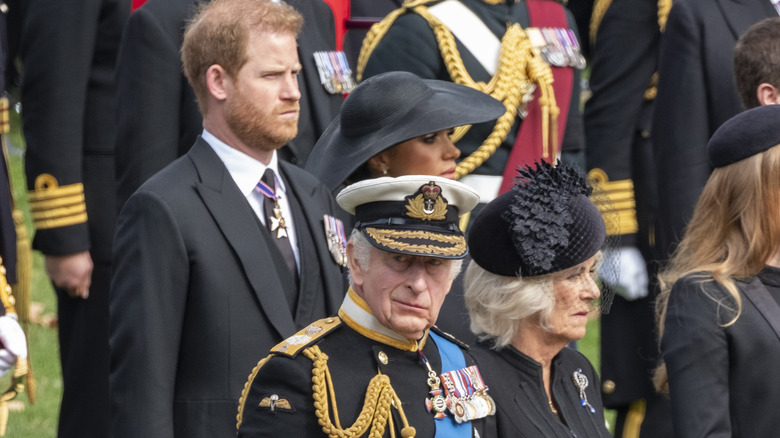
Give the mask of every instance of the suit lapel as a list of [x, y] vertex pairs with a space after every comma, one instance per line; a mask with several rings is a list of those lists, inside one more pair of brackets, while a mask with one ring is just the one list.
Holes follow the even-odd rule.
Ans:
[[743, 293], [750, 301], [769, 324], [780, 339], [780, 306], [771, 296], [768, 290], [756, 277], [753, 281], [745, 286]]
[[777, 12], [772, 5], [769, 0], [717, 0], [721, 12], [724, 19], [727, 23], [735, 41], [752, 25], [764, 18], [779, 16]]
[[[299, 224], [299, 218], [296, 216], [296, 232], [300, 229], [299, 236], [299, 246], [302, 264], [299, 302], [299, 311], [295, 314], [304, 318], [311, 318], [310, 314], [313, 309], [304, 307], [302, 310], [300, 305], [309, 306], [316, 300], [313, 294], [323, 294], [326, 308], [326, 312], [335, 312], [340, 306], [343, 299], [343, 291], [335, 291], [336, 284], [341, 285], [341, 278], [340, 269], [327, 269], [331, 263], [335, 264], [327, 245], [323, 222], [323, 217], [328, 205], [323, 205], [323, 201], [315, 195], [316, 187], [305, 183], [294, 177], [295, 172], [304, 172], [292, 164], [280, 161], [280, 169], [284, 176], [288, 189], [291, 190], [300, 208], [298, 212], [304, 222]], [[308, 236], [311, 240], [303, 244], [300, 236]], [[340, 278], [329, 278], [337, 273]], [[312, 264], [317, 264], [316, 268], [312, 268]], [[309, 320], [301, 322], [308, 324]]]
[[200, 182], [196, 184], [196, 188], [205, 205], [218, 225], [225, 238], [236, 253], [242, 265], [247, 278], [259, 301], [263, 311], [282, 339], [297, 331], [284, 294], [284, 287], [295, 287], [285, 284], [277, 273], [287, 270], [278, 257], [274, 257], [269, 250], [273, 244], [270, 240], [270, 235], [259, 226], [259, 221], [244, 197], [239, 191], [223, 164], [208, 144], [199, 137], [189, 154], [199, 174]]

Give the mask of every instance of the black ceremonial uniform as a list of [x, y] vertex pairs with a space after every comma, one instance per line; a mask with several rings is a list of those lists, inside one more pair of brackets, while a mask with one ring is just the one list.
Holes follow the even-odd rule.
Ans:
[[[596, 38], [592, 46], [590, 85], [592, 94], [585, 106], [586, 163], [591, 175], [599, 182], [611, 201], [611, 213], [617, 213], [618, 219], [605, 217], [608, 234], [620, 237], [620, 247], [637, 247], [644, 258], [651, 283], [649, 296], [630, 301], [616, 295], [610, 312], [601, 316], [601, 371], [603, 400], [605, 407], [618, 410], [615, 436], [672, 437], [668, 399], [656, 393], [650, 380], [658, 359], [653, 303], [657, 290], [654, 284], [657, 256], [655, 252], [653, 227], [657, 203], [655, 172], [650, 134], [651, 113], [655, 95], [655, 77], [661, 33], [660, 28], [666, 17], [656, 0], [624, 0], [610, 3], [603, 16], [598, 17]], [[628, 414], [635, 420], [626, 423]]]
[[653, 119], [653, 137], [654, 157], [656, 161], [659, 205], [656, 232], [657, 247], [661, 258], [669, 257], [676, 244], [682, 237], [685, 226], [692, 215], [697, 200], [712, 170], [706, 154], [706, 145], [710, 137], [721, 124], [744, 109], [736, 90], [733, 69], [733, 54], [736, 41], [751, 25], [765, 18], [777, 17], [778, 13], [770, 0], [686, 0], [674, 2], [662, 40], [659, 62], [659, 84]]
[[[118, 63], [118, 101], [117, 171], [119, 208], [144, 181], [176, 158], [186, 153], [202, 130], [202, 119], [196, 103], [194, 93], [183, 73], [179, 51], [187, 21], [195, 11], [195, 6], [208, 0], [150, 0], [132, 14], [123, 36]], [[335, 50], [335, 26], [331, 9], [324, 1], [287, 0], [304, 18], [304, 24], [298, 37], [298, 56], [303, 69], [298, 79], [301, 95], [298, 135], [279, 152], [281, 158], [303, 166], [315, 142], [338, 113], [343, 95], [329, 94], [321, 84], [313, 55], [314, 51]]]
[[[452, 80], [433, 31], [427, 20], [411, 10], [398, 17], [372, 52], [364, 44], [362, 57], [370, 55], [364, 65], [357, 65], [363, 79], [387, 71], [409, 71], [425, 79]], [[481, 20], [497, 38], [501, 39], [507, 29], [507, 23], [518, 23], [524, 28], [529, 27], [529, 16], [524, 2], [509, 1], [504, 4], [490, 4], [481, 0], [459, 0]], [[569, 113], [558, 115], [559, 119], [566, 119], [566, 130], [562, 140], [561, 150], [565, 153], [579, 153], [585, 147], [579, 101], [580, 90], [579, 81], [580, 73], [578, 69], [574, 69]], [[501, 175], [514, 142], [518, 127], [523, 120], [517, 116], [513, 125], [493, 155], [473, 172], [474, 174]], [[487, 139], [494, 127], [494, 121], [474, 126], [456, 145], [462, 152], [461, 159], [471, 154]], [[475, 81], [489, 83], [492, 77], [462, 43], [456, 39], [455, 43], [465, 69]], [[570, 29], [577, 29], [571, 13], [567, 9], [566, 14]], [[413, 3], [430, 7], [441, 2], [435, 1]]]
[[60, 256], [89, 251], [94, 265], [88, 299], [71, 298], [65, 290], [58, 290], [59, 337], [63, 376], [63, 398], [60, 411], [59, 437], [108, 436], [108, 298], [110, 279], [111, 245], [116, 217], [114, 163], [115, 123], [115, 66], [120, 37], [130, 9], [130, 0], [97, 0], [74, 3], [58, 0], [27, 0], [22, 2], [22, 29], [20, 51], [24, 73], [22, 93], [24, 135], [26, 140], [26, 172], [35, 229], [34, 247], [48, 256]]
[[[550, 410], [548, 397], [542, 384], [542, 366], [510, 345], [497, 352], [489, 349], [485, 344], [478, 344], [471, 351], [479, 366], [497, 406], [496, 421], [498, 438], [527, 438], [611, 437], [605, 426], [603, 409], [599, 395], [599, 378], [587, 358], [575, 350], [565, 347], [555, 357], [551, 365], [551, 389], [558, 411], [562, 417], [563, 421]], [[573, 380], [574, 373], [579, 373], [587, 379], [583, 389], [585, 397], [580, 394], [580, 387]], [[582, 400], [587, 401], [587, 405], [582, 405]]]
[[[272, 349], [272, 354], [258, 363], [245, 386], [239, 406], [239, 438], [283, 436], [298, 437], [327, 436], [323, 423], [329, 423], [334, 430], [340, 428], [346, 431], [354, 427], [345, 437], [368, 436], [374, 422], [386, 420], [384, 436], [405, 436], [402, 431], [408, 426], [414, 427], [418, 438], [434, 437], [436, 420], [426, 409], [425, 402], [429, 395], [428, 371], [418, 352], [418, 346], [437, 375], [441, 373], [442, 361], [436, 344], [427, 332], [419, 343], [400, 340], [376, 331], [380, 325], [371, 315], [368, 321], [350, 310], [350, 304], [367, 309], [365, 302], [350, 290], [339, 313], [340, 318], [333, 317], [317, 321]], [[471, 422], [471, 436], [494, 437], [492, 417]], [[467, 366], [473, 365], [473, 360], [460, 345]], [[393, 391], [400, 401], [390, 405]], [[316, 408], [326, 400], [324, 411]], [[444, 341], [452, 343], [454, 337]], [[382, 375], [388, 378], [384, 384]]]

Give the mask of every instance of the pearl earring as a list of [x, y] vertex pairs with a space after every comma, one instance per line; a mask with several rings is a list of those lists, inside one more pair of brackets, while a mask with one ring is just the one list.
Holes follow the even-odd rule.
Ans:
[[383, 167], [382, 172], [383, 176], [387, 176], [388, 174], [388, 169], [384, 168]]

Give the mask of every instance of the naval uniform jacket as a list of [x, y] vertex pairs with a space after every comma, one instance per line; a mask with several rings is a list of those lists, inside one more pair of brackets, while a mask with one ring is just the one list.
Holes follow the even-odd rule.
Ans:
[[780, 428], [780, 416], [777, 408], [780, 404], [780, 387], [777, 383], [777, 367], [780, 362], [780, 307], [777, 302], [780, 291], [780, 269], [767, 267], [755, 278], [735, 282], [742, 300], [742, 313], [733, 325], [723, 326], [733, 318], [734, 301], [722, 286], [713, 282], [701, 283], [702, 276], [689, 275], [678, 280], [673, 286], [669, 300], [661, 347], [668, 374], [675, 436], [680, 438], [697, 437], [776, 437]]
[[[118, 122], [117, 151], [118, 209], [144, 181], [188, 150], [202, 130], [202, 119], [197, 106], [194, 93], [183, 73], [180, 52], [184, 30], [197, 5], [208, 0], [150, 0], [132, 14], [122, 38], [118, 61], [117, 118]], [[314, 144], [338, 113], [343, 96], [328, 94], [320, 83], [318, 71], [313, 56], [314, 51], [335, 50], [335, 27], [331, 8], [321, 0], [287, 0], [304, 18], [304, 24], [298, 37], [298, 56], [303, 68], [298, 77], [301, 93], [298, 135], [279, 152], [281, 158], [303, 167]]]
[[[576, 350], [566, 347], [553, 359], [551, 373], [551, 389], [557, 409], [563, 418], [564, 423], [550, 409], [542, 378], [542, 366], [512, 346], [508, 346], [498, 351], [491, 350], [486, 343], [479, 343], [470, 350], [478, 365], [497, 407], [496, 420], [498, 432], [496, 437], [517, 438], [524, 437], [531, 438], [612, 437], [606, 428], [600, 394], [598, 376], [587, 358]], [[573, 373], [579, 370], [588, 378], [588, 385], [585, 389], [588, 403], [594, 408], [595, 412], [580, 404], [580, 393], [572, 378]]]
[[656, 243], [659, 255], [663, 258], [670, 256], [675, 245], [682, 237], [684, 228], [691, 217], [697, 200], [712, 170], [707, 158], [706, 145], [710, 137], [721, 124], [744, 109], [736, 90], [733, 69], [733, 52], [737, 39], [753, 24], [765, 18], [779, 16], [770, 0], [683, 0], [674, 2], [661, 41], [658, 90], [652, 124], [654, 156], [656, 162], [659, 203], [656, 230]]
[[188, 153], [148, 180], [125, 204], [118, 221], [111, 305], [111, 392], [113, 437], [222, 437], [235, 435], [235, 414], [240, 393], [247, 375], [257, 361], [258, 355], [313, 320], [336, 312], [346, 290], [341, 269], [329, 254], [322, 217], [333, 212], [336, 204], [326, 187], [298, 167], [280, 160], [279, 167], [291, 204], [300, 252], [300, 282], [297, 309], [292, 313], [285, 297], [287, 288], [295, 288], [294, 280], [268, 230], [262, 225], [215, 151], [200, 137]]
[[[653, 100], [644, 95], [651, 85], [651, 77], [656, 72], [661, 34], [658, 24], [658, 0], [623, 0], [611, 2], [601, 21], [592, 51], [590, 85], [592, 95], [585, 104], [586, 163], [588, 170], [599, 169], [609, 180], [603, 186], [608, 196], [616, 201], [620, 195], [630, 194], [630, 202], [612, 202], [613, 206], [622, 206], [618, 212], [628, 220], [620, 220], [615, 234], [620, 236], [620, 245], [638, 248], [646, 263], [649, 277], [653, 282], [656, 256], [653, 241], [653, 229], [657, 200], [655, 174], [650, 128]], [[653, 301], [656, 289], [651, 282], [648, 297], [630, 301], [616, 295], [610, 312], [601, 316], [601, 379], [604, 384], [603, 401], [607, 408], [622, 408], [635, 400], [657, 396], [650, 379], [657, 364], [658, 354]]]
[[[24, 0], [17, 2], [21, 9], [21, 32], [19, 46], [24, 78], [21, 91], [23, 129], [26, 142], [25, 167], [35, 229], [33, 247], [48, 256], [60, 256], [89, 251], [93, 263], [89, 299], [71, 298], [65, 290], [57, 289], [58, 328], [63, 390], [58, 427], [58, 437], [106, 436], [108, 431], [108, 299], [111, 270], [111, 247], [116, 217], [116, 187], [114, 170], [115, 118], [115, 77], [116, 57], [122, 31], [130, 11], [130, 0], [95, 0], [74, 2], [58, 0]], [[36, 203], [34, 194], [48, 199]]]
[[[410, 12], [398, 17], [373, 51], [367, 62], [363, 75], [363, 79], [388, 71], [408, 71], [426, 79], [451, 80], [432, 29], [426, 20], [417, 14]], [[458, 0], [476, 14], [499, 40], [503, 37], [508, 23], [518, 23], [524, 28], [529, 26], [528, 13], [524, 2], [518, 1], [492, 5], [480, 0]], [[569, 113], [558, 115], [559, 119], [568, 118], [561, 148], [562, 152], [580, 152], [584, 147], [584, 139], [581, 113], [579, 109], [580, 89], [579, 83], [580, 74], [578, 69], [574, 69], [570, 108]], [[519, 126], [522, 121], [518, 116], [514, 125], [503, 142], [493, 155], [474, 171], [475, 174], [494, 175], [502, 175]], [[462, 151], [461, 158], [465, 158], [477, 149], [490, 134], [495, 123], [491, 121], [473, 126], [469, 131], [456, 145]], [[485, 69], [456, 37], [457, 48], [463, 60], [465, 68], [474, 80], [488, 83], [491, 77]], [[573, 16], [566, 10], [569, 27], [576, 31]], [[434, 1], [424, 6], [432, 6], [440, 2]]]
[[[409, 341], [381, 326], [370, 312], [366, 303], [351, 288], [337, 318], [330, 318], [312, 323], [311, 327], [321, 327], [325, 330], [303, 340], [295, 339], [314, 330], [305, 330], [276, 347], [268, 358], [262, 360], [250, 376], [239, 412], [241, 422], [238, 434], [239, 438], [274, 437], [313, 437], [326, 436], [315, 412], [313, 386], [313, 361], [304, 354], [304, 350], [316, 346], [327, 355], [327, 366], [332, 380], [341, 427], [346, 430], [353, 425], [363, 406], [369, 381], [380, 373], [389, 377], [391, 386], [400, 399], [409, 425], [416, 428], [416, 438], [433, 438], [435, 429], [435, 421], [432, 413], [426, 412], [425, 401], [431, 388], [427, 384], [428, 372], [417, 351], [419, 347], [437, 375], [441, 373], [441, 360], [436, 345], [427, 333], [419, 342]], [[490, 437], [494, 434], [485, 430], [485, 420], [472, 421], [472, 436]], [[396, 437], [400, 437], [403, 423], [396, 408], [391, 408], [392, 422]], [[463, 345], [459, 344], [468, 366], [474, 364]], [[272, 411], [267, 401], [275, 395], [280, 400]], [[389, 421], [383, 436], [389, 437], [391, 426]], [[365, 310], [355, 313], [355, 305]], [[331, 422], [335, 424], [336, 420], [331, 416]], [[287, 350], [298, 345], [297, 349]]]

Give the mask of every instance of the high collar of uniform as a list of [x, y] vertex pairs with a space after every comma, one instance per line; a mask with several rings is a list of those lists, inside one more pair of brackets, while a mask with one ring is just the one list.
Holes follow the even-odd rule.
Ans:
[[342, 321], [354, 330], [366, 337], [373, 340], [401, 350], [410, 351], [416, 351], [422, 349], [428, 337], [427, 329], [420, 341], [410, 340], [382, 325], [372, 313], [367, 303], [350, 287], [340, 308], [338, 314]]

